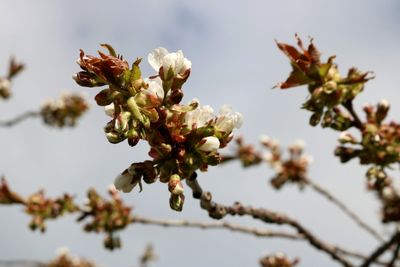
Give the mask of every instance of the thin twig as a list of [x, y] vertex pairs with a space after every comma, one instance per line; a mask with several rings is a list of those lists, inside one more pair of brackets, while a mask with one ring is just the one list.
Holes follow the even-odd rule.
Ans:
[[390, 248], [393, 244], [398, 243], [400, 242], [400, 233], [398, 232], [396, 232], [392, 237], [391, 239], [384, 243], [380, 246], [371, 254], [369, 258], [368, 257], [360, 267], [367, 267], [377, 259]]
[[309, 185], [313, 189], [325, 197], [330, 201], [337, 206], [346, 214], [352, 219], [362, 228], [368, 232], [375, 238], [382, 243], [385, 239], [375, 230], [365, 222], [356, 214], [351, 210], [340, 200], [333, 195], [327, 190], [316, 183], [310, 179], [304, 179], [304, 182]]
[[40, 112], [36, 111], [28, 111], [16, 116], [16, 117], [6, 121], [0, 121], [0, 127], [11, 127], [19, 123], [28, 118], [34, 117], [38, 117], [40, 114]]
[[227, 222], [203, 222], [183, 220], [156, 219], [150, 218], [146, 218], [138, 216], [134, 216], [131, 221], [133, 224], [137, 223], [141, 224], [162, 226], [167, 227], [185, 227], [205, 229], [226, 229], [230, 230], [234, 232], [239, 232], [254, 235], [258, 237], [275, 237], [288, 239], [293, 240], [304, 240], [304, 237], [300, 235], [281, 231], [272, 231], [267, 229], [263, 229], [251, 227], [247, 227]]

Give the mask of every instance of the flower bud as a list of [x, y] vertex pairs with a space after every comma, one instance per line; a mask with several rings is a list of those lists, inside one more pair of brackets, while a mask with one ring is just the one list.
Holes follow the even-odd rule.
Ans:
[[311, 126], [315, 126], [318, 125], [319, 121], [320, 122], [322, 115], [322, 113], [316, 112], [315, 113], [314, 112], [310, 118], [309, 123]]
[[5, 99], [10, 97], [11, 93], [11, 83], [9, 79], [6, 79], [0, 78], [0, 97]]
[[204, 152], [216, 152], [220, 145], [219, 139], [213, 136], [209, 136], [202, 139], [202, 141], [200, 141], [200, 147], [199, 145], [198, 149]]
[[168, 183], [168, 189], [171, 193], [175, 195], [179, 195], [183, 193], [184, 191], [181, 181], [180, 175], [174, 174], [170, 177], [170, 179]]
[[109, 131], [111, 132], [106, 132], [106, 137], [109, 142], [114, 144], [122, 142], [124, 139], [125, 141], [125, 137], [119, 134], [114, 131]]
[[169, 201], [171, 209], [175, 210], [176, 211], [182, 211], [185, 197], [184, 196], [183, 194], [177, 195], [171, 193]]
[[109, 89], [104, 89], [98, 93], [95, 97], [95, 99], [96, 103], [100, 106], [106, 106], [112, 104], [113, 99], [112, 98]]
[[122, 112], [115, 118], [114, 127], [117, 132], [124, 133], [129, 130], [129, 122], [131, 117], [131, 113], [126, 111], [125, 111], [123, 112]]
[[330, 94], [334, 92], [337, 88], [337, 84], [336, 82], [331, 80], [331, 81], [326, 82], [323, 86], [323, 90], [326, 94]]
[[383, 99], [378, 103], [377, 108], [376, 115], [375, 113], [377, 123], [380, 124], [386, 117], [388, 113], [390, 106], [389, 102], [385, 99]]
[[75, 80], [78, 85], [85, 87], [96, 87], [105, 85], [105, 83], [96, 79], [96, 76], [86, 71], [81, 71], [72, 76], [74, 80]]
[[357, 142], [354, 136], [348, 132], [341, 132], [339, 136], [339, 142], [342, 144], [350, 143], [352, 144], [356, 144]]
[[123, 193], [127, 193], [129, 192], [136, 186], [137, 182], [134, 181], [133, 176], [128, 170], [126, 170], [121, 174], [119, 175], [115, 178], [114, 183], [116, 189], [125, 192]]

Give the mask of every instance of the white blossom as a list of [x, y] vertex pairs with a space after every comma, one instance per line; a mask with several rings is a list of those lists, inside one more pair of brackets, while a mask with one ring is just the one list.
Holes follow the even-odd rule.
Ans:
[[200, 150], [206, 152], [211, 152], [215, 151], [219, 148], [220, 144], [219, 139], [213, 136], [209, 136], [202, 139], [203, 143], [205, 140], [205, 143], [204, 143], [197, 148]]
[[162, 86], [162, 82], [160, 78], [158, 77], [155, 79], [147, 80], [147, 79], [144, 81], [148, 83], [148, 87], [147, 92], [151, 94], [156, 96], [158, 99], [162, 100], [164, 97], [164, 91]]
[[214, 118], [214, 112], [211, 106], [205, 105], [207, 106], [200, 106], [200, 103], [195, 99], [191, 101], [191, 103], [196, 102], [197, 102], [199, 106], [194, 110], [190, 111], [185, 114], [185, 123], [189, 129], [192, 129], [194, 125], [198, 128], [205, 126], [206, 124]]
[[115, 178], [114, 183], [116, 189], [125, 192], [123, 193], [127, 193], [129, 192], [135, 187], [136, 183], [132, 183], [133, 177], [133, 175], [127, 172], [119, 175]]
[[243, 116], [241, 113], [237, 112], [232, 112], [232, 111], [231, 107], [227, 105], [223, 105], [220, 110], [220, 114], [217, 118], [215, 124], [215, 126], [216, 130], [222, 132], [226, 133], [230, 133], [235, 128], [240, 128], [243, 122]]
[[151, 52], [148, 56], [148, 61], [151, 66], [158, 72], [161, 66], [163, 67], [164, 75], [167, 75], [170, 68], [173, 71], [174, 75], [181, 74], [185, 73], [185, 71], [191, 68], [191, 61], [184, 57], [182, 50], [176, 51], [178, 52], [169, 53], [168, 50], [162, 47], [159, 47]]

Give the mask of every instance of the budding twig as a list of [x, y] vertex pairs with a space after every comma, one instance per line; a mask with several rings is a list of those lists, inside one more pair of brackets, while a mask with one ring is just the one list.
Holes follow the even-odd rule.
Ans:
[[0, 127], [11, 127], [21, 122], [26, 119], [40, 116], [40, 112], [36, 111], [27, 111], [19, 115], [14, 118], [4, 121], [0, 121]]
[[368, 232], [376, 239], [381, 242], [385, 241], [384, 240], [382, 236], [375, 230], [365, 222], [356, 214], [351, 210], [340, 200], [333, 195], [327, 190], [319, 185], [314, 181], [308, 178], [307, 178], [303, 180], [307, 184], [313, 189], [320, 194], [325, 197], [339, 208], [347, 215], [352, 219], [362, 228]]

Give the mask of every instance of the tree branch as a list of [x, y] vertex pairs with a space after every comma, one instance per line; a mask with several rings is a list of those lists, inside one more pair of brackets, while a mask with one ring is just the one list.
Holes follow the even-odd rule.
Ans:
[[232, 206], [225, 206], [212, 201], [212, 196], [210, 192], [203, 192], [200, 198], [200, 205], [202, 209], [206, 210], [211, 218], [217, 219], [221, 219], [227, 215], [237, 215], [242, 216], [247, 215], [267, 223], [282, 225], [289, 225], [296, 229], [298, 233], [304, 237], [313, 247], [326, 253], [332, 257], [335, 260], [339, 262], [346, 267], [352, 267], [353, 265], [335, 249], [335, 247], [321, 240], [297, 221], [282, 213], [275, 212], [262, 208], [255, 208], [250, 206], [244, 207], [241, 203], [237, 202]]
[[28, 118], [34, 117], [38, 117], [40, 114], [40, 112], [36, 111], [27, 111], [9, 120], [4, 121], [0, 121], [0, 127], [11, 127], [19, 123]]
[[395, 250], [394, 250], [391, 261], [390, 262], [387, 266], [388, 267], [394, 267], [394, 265], [396, 261], [397, 259], [398, 261], [398, 257], [400, 249], [400, 243], [398, 243]]
[[239, 232], [254, 235], [258, 237], [275, 237], [288, 239], [293, 240], [304, 240], [304, 237], [298, 234], [294, 234], [286, 232], [278, 231], [272, 231], [267, 229], [263, 229], [251, 227], [247, 227], [227, 222], [203, 222], [183, 220], [156, 219], [137, 216], [133, 216], [131, 222], [132, 224], [139, 223], [137, 224], [153, 225], [167, 227], [185, 227], [205, 229], [226, 229], [230, 230], [234, 232]]
[[361, 121], [354, 109], [353, 105], [352, 100], [343, 103], [343, 105], [351, 115], [353, 118], [353, 122], [355, 127], [362, 131], [364, 130], [364, 125]]
[[396, 232], [392, 237], [391, 239], [384, 243], [380, 246], [371, 254], [369, 258], [368, 257], [360, 267], [367, 267], [377, 259], [384, 253], [394, 244], [399, 244], [400, 240], [400, 233], [398, 232]]
[[327, 190], [316, 183], [310, 179], [307, 178], [303, 180], [307, 184], [313, 189], [320, 194], [325, 197], [339, 208], [353, 220], [362, 228], [368, 232], [376, 239], [381, 242], [385, 241], [384, 240], [382, 236], [375, 230], [365, 222], [356, 214], [351, 210], [340, 200], [333, 195]]

